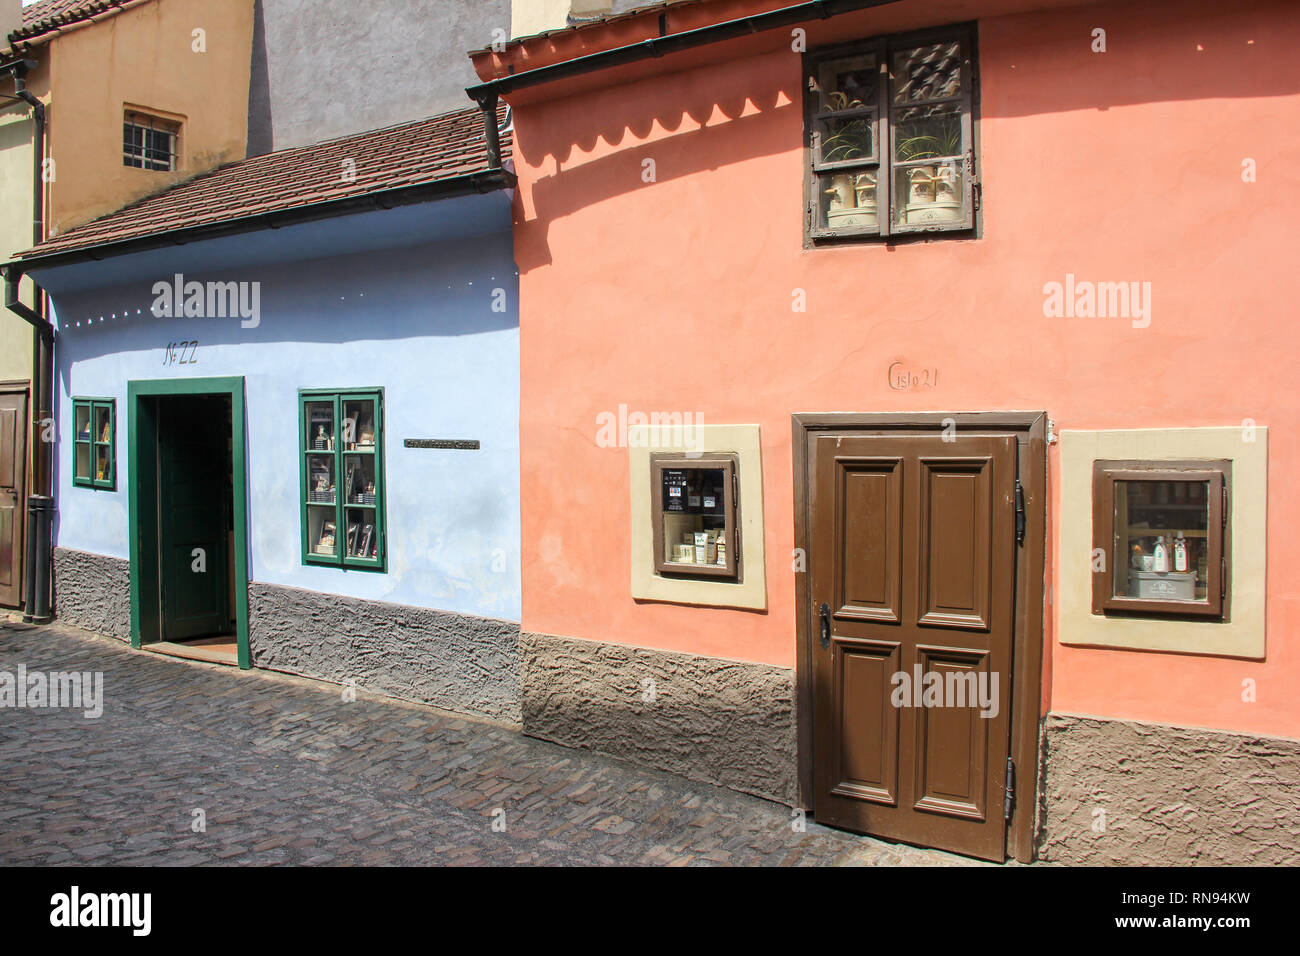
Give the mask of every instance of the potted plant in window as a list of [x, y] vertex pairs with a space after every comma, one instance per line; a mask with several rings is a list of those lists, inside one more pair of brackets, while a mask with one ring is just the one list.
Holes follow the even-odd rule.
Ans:
[[[875, 177], [871, 172], [851, 173], [832, 174], [829, 188], [824, 191], [830, 198], [826, 214], [828, 228], [836, 228], [877, 225]], [[840, 162], [867, 159], [873, 155], [871, 122], [866, 119], [854, 119], [845, 123], [821, 144], [821, 157], [824, 162]]]
[[955, 221], [962, 219], [963, 207], [961, 188], [962, 176], [957, 159], [939, 157], [953, 157], [961, 151], [961, 132], [958, 122], [948, 122], [938, 134], [923, 134], [910, 137], [900, 142], [896, 148], [896, 163], [934, 158], [939, 162], [909, 167], [907, 172], [908, 192], [904, 221], [909, 224]]

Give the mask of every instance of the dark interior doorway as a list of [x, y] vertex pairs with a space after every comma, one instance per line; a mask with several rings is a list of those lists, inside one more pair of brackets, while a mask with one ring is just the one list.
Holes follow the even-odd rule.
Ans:
[[145, 473], [141, 475], [142, 509], [149, 517], [155, 541], [153, 579], [156, 584], [147, 598], [151, 605], [156, 599], [157, 631], [144, 642], [154, 649], [233, 664], [236, 660], [236, 615], [235, 606], [232, 405], [229, 395], [157, 395], [141, 399], [141, 430], [152, 433], [145, 456]]

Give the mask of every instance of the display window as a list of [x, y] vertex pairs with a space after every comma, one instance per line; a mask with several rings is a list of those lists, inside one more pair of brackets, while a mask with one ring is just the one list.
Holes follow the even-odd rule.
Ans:
[[115, 400], [107, 399], [73, 397], [74, 421], [73, 485], [111, 490], [115, 488]]
[[1167, 462], [1151, 461], [1096, 461], [1094, 468], [1093, 518], [1094, 522], [1093, 612], [1131, 612], [1221, 618], [1225, 614], [1229, 575], [1229, 494], [1231, 463], [1226, 461]]
[[741, 576], [736, 459], [734, 455], [697, 456], [692, 458], [685, 453], [651, 455], [653, 545], [657, 572], [664, 575], [738, 580]]
[[382, 571], [386, 562], [382, 437], [383, 392], [329, 392], [316, 390], [300, 393], [303, 562]]

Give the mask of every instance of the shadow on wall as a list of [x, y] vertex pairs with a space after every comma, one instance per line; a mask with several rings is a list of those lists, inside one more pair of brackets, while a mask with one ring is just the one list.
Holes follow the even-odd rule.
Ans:
[[246, 157], [250, 158], [270, 152], [273, 148], [273, 120], [271, 112], [270, 86], [265, 21], [264, 0], [255, 0], [251, 54]]
[[[258, 282], [260, 314], [255, 327], [244, 327], [240, 318], [156, 318], [148, 313], [155, 299], [152, 280], [67, 295], [56, 300], [61, 330], [60, 384], [66, 388], [68, 371], [76, 362], [97, 356], [158, 349], [169, 340], [201, 335], [204, 346], [252, 346], [274, 342], [338, 344], [354, 340], [383, 341], [478, 334], [514, 328], [519, 324], [515, 309], [517, 280], [509, 258], [509, 235], [209, 273], [184, 273], [184, 282]], [[492, 308], [492, 288], [501, 287], [511, 307], [501, 312]], [[175, 284], [169, 272], [157, 281]]]
[[[525, 166], [542, 170], [516, 204], [520, 242], [516, 246], [521, 272], [550, 263], [546, 224], [620, 195], [767, 156], [798, 156], [804, 145], [802, 107], [802, 58], [781, 40], [778, 50], [587, 92], [565, 99], [538, 103], [516, 112], [516, 151]], [[1293, 56], [1294, 41], [1300, 38], [1300, 7], [1287, 3], [1256, 4], [1244, 10], [1205, 0], [1180, 6], [1172, 18], [1169, 5], [1131, 2], [999, 17], [979, 22], [982, 121], [1115, 108], [1158, 102], [1280, 97], [1300, 93], [1300, 61]], [[837, 36], [870, 36], [898, 28], [896, 10], [836, 18]], [[1093, 52], [1093, 29], [1106, 29], [1106, 53]], [[1186, 149], [1198, 149], [1204, 128], [1186, 130]], [[654, 160], [654, 181], [642, 177], [645, 161]], [[1160, 150], [1181, 149], [1183, 144], [1165, 142]]]

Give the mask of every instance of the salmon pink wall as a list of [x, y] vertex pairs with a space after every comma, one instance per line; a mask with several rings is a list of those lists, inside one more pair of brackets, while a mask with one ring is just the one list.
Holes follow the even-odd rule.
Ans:
[[[1235, 426], [1247, 418], [1270, 427], [1268, 657], [1263, 663], [1055, 645], [1052, 594], [1059, 488], [1052, 479], [1046, 703], [1054, 710], [1300, 736], [1300, 654], [1296, 649], [1300, 504], [1290, 492], [1300, 457], [1292, 424], [1300, 412], [1294, 381], [1296, 272], [1292, 231], [1299, 205], [1300, 9], [1289, 3], [1168, 3], [1098, 5], [997, 17], [980, 21], [982, 239], [803, 249], [801, 62], [780, 37], [768, 52], [622, 84], [525, 106], [516, 111], [517, 259], [521, 274], [523, 625], [526, 630], [792, 666], [795, 660], [791, 415], [795, 412], [1042, 409], [1062, 428]], [[707, 423], [758, 423], [762, 428], [768, 607], [764, 613], [635, 602], [630, 597], [628, 452], [597, 445], [597, 416], [620, 407], [647, 412], [693, 412]], [[1149, 328], [1122, 318], [1046, 318], [1042, 286], [1069, 274], [1096, 281], [1151, 282], [1153, 309]], [[939, 376], [930, 389], [892, 390], [886, 376], [895, 361]], [[896, 12], [852, 19], [845, 41], [898, 23]], [[1257, 680], [1258, 703], [1241, 703], [1241, 680]], [[1095, 27], [1107, 30], [1107, 53], [1091, 51]], [[1256, 161], [1258, 182], [1241, 180], [1246, 158]], [[796, 289], [807, 293], [806, 313], [791, 311]]]

